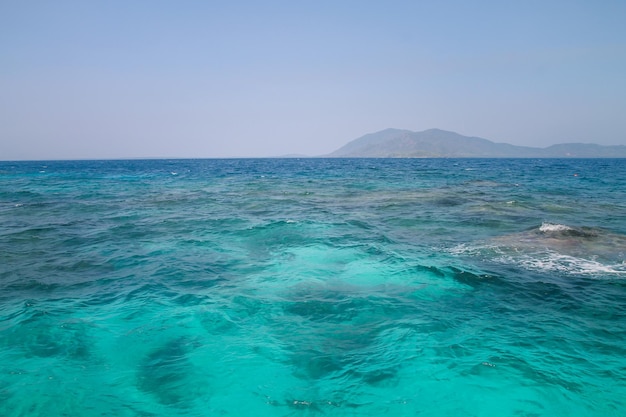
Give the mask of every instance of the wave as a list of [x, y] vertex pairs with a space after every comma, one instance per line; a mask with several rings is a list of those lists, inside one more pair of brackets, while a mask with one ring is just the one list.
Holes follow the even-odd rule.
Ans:
[[537, 229], [541, 232], [547, 233], [556, 232], [569, 231], [573, 230], [573, 228], [566, 225], [547, 223], [545, 222]]
[[544, 222], [539, 226], [526, 231], [497, 237], [484, 241], [458, 245], [448, 251], [456, 255], [478, 257], [488, 262], [520, 266], [525, 269], [537, 271], [547, 271], [578, 275], [595, 275], [626, 276], [626, 236], [614, 233], [598, 228], [569, 226], [564, 224]]
[[537, 232], [545, 236], [556, 238], [578, 237], [583, 238], [594, 238], [599, 236], [600, 234], [599, 230], [587, 227], [574, 227], [561, 224], [556, 224], [545, 222], [543, 222], [541, 226], [537, 229]]

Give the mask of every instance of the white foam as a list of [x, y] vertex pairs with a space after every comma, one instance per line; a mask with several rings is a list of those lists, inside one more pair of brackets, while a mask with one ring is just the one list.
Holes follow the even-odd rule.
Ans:
[[510, 265], [516, 265], [525, 269], [535, 271], [556, 272], [574, 275], [609, 275], [626, 276], [626, 263], [610, 264], [605, 264], [593, 259], [589, 259], [563, 254], [549, 249], [530, 251], [525, 251], [515, 247], [507, 247], [490, 244], [476, 245], [470, 245], [460, 244], [448, 250], [451, 254], [459, 256], [476, 256], [495, 263]]
[[573, 228], [565, 225], [559, 224], [555, 224], [544, 222], [543, 222], [539, 229], [539, 231], [544, 232], [552, 232], [567, 231], [574, 230]]
[[532, 270], [559, 272], [580, 275], [602, 275], [606, 274], [613, 275], [626, 275], [626, 265], [622, 264], [611, 265], [607, 265], [592, 259], [587, 259], [566, 255], [552, 251], [547, 251], [543, 253], [529, 254], [521, 257], [515, 261], [524, 268]]

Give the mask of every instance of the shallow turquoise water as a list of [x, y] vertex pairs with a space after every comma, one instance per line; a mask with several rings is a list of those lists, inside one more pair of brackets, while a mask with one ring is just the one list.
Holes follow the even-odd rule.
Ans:
[[0, 162], [0, 416], [292, 416], [305, 415], [362, 416], [622, 416], [626, 414], [626, 169], [625, 160], [433, 160], [250, 159], [231, 160]]

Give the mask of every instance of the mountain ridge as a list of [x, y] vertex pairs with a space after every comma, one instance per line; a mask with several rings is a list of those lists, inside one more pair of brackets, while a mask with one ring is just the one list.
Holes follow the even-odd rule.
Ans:
[[626, 146], [620, 145], [606, 146], [589, 143], [565, 143], [553, 145], [544, 148], [520, 146], [504, 143], [499, 143], [478, 137], [465, 136], [458, 133], [435, 128], [417, 132], [404, 129], [389, 128], [376, 132], [367, 134], [351, 141], [333, 152], [323, 156], [342, 158], [560, 158], [626, 158]]

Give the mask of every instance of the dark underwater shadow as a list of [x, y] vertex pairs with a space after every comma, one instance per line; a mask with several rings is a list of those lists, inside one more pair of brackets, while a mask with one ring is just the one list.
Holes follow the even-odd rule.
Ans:
[[183, 408], [191, 406], [194, 400], [208, 391], [208, 387], [198, 383], [202, 381], [206, 382], [206, 378], [202, 378], [201, 370], [195, 368], [188, 356], [199, 344], [196, 339], [184, 336], [180, 336], [167, 342], [147, 355], [138, 367], [136, 377], [137, 387], [141, 390], [154, 396], [161, 404]]
[[51, 357], [81, 361], [88, 361], [92, 359], [93, 341], [91, 334], [92, 324], [83, 320], [61, 320], [62, 314], [46, 310], [46, 306], [41, 306], [35, 301], [26, 301], [25, 306], [21, 313], [23, 319], [4, 332], [1, 344], [21, 349], [26, 356], [46, 358]]

